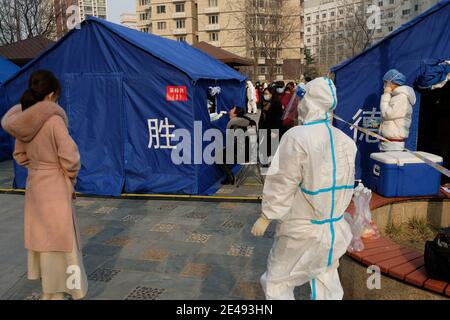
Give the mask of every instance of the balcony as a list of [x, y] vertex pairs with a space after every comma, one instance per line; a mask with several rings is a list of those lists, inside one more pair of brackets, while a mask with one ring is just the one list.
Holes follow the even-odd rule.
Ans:
[[205, 30], [208, 31], [216, 31], [220, 30], [220, 24], [208, 24], [210, 25], [206, 25]]
[[186, 12], [176, 12], [178, 13], [174, 13], [172, 16], [173, 19], [182, 18], [186, 18], [187, 16]]
[[258, 64], [263, 65], [266, 63], [266, 59], [264, 58], [258, 58]]
[[277, 65], [283, 65], [284, 61], [283, 59], [277, 59], [276, 62]]
[[185, 28], [181, 29], [173, 29], [173, 35], [186, 35], [187, 33], [187, 29]]
[[208, 7], [204, 9], [205, 14], [219, 13], [220, 11], [219, 7]]

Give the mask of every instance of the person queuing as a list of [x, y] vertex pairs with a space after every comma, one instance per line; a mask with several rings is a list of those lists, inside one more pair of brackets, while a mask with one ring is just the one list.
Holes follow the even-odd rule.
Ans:
[[[35, 71], [29, 79], [29, 87], [22, 96], [20, 104], [12, 108], [3, 118], [1, 123], [4, 130], [16, 138], [15, 148], [13, 156], [19, 165], [25, 166], [28, 170], [25, 199], [25, 219], [24, 234], [25, 246], [28, 251], [28, 280], [42, 280], [42, 300], [64, 300], [64, 293], [70, 294], [73, 299], [82, 299], [86, 294], [88, 285], [82, 257], [78, 231], [73, 204], [75, 183], [80, 166], [80, 156], [77, 146], [68, 133], [68, 120], [65, 112], [57, 103], [61, 90], [59, 82], [50, 71]], [[68, 279], [74, 271], [77, 278], [73, 283]]]
[[266, 152], [267, 159], [264, 159], [264, 162], [268, 161], [270, 157], [274, 154], [276, 150], [272, 150], [273, 140], [280, 139], [280, 132], [282, 128], [282, 123], [281, 119], [283, 111], [281, 103], [279, 99], [279, 95], [277, 92], [276, 87], [272, 86], [265, 89], [263, 93], [263, 98], [264, 100], [262, 112], [260, 117], [258, 126], [259, 130], [266, 130], [267, 134], [261, 143], [265, 144], [264, 145], [264, 149], [268, 152]]
[[262, 236], [273, 219], [278, 221], [276, 239], [268, 258], [267, 269], [260, 280], [267, 299], [294, 300], [294, 287], [310, 282], [313, 299], [343, 299], [343, 292], [338, 273], [339, 260], [345, 253], [352, 238], [351, 226], [342, 217], [351, 201], [354, 189], [356, 146], [353, 140], [332, 125], [331, 113], [337, 108], [336, 89], [330, 78], [318, 78], [307, 84], [305, 96], [299, 105], [299, 121], [302, 125], [291, 129], [284, 136], [266, 177], [263, 194], [262, 207], [262, 215], [256, 222], [251, 231], [254, 236]]
[[286, 87], [284, 92], [280, 100], [282, 104], [283, 108], [282, 125], [282, 135], [291, 128], [295, 126], [295, 121], [298, 117], [297, 107], [299, 102], [299, 97], [296, 95], [297, 91], [296, 86], [294, 82], [289, 82]]
[[380, 151], [403, 151], [405, 147], [405, 140], [409, 137], [409, 133], [412, 121], [413, 107], [416, 103], [416, 96], [413, 88], [406, 85], [406, 77], [399, 71], [392, 69], [387, 72], [383, 77], [384, 85], [384, 93], [381, 98], [380, 106], [382, 117], [382, 122], [380, 128], [380, 134], [385, 138], [391, 141], [390, 143], [386, 142], [380, 142]]
[[[251, 125], [252, 126], [256, 127], [256, 122], [250, 118], [245, 115], [245, 110], [239, 107], [235, 107], [230, 110], [229, 114], [230, 120], [227, 124], [227, 134], [230, 135], [228, 142], [231, 138], [235, 138], [232, 131], [241, 129], [245, 133]], [[233, 147], [228, 145], [224, 148], [223, 159], [222, 163], [219, 164], [220, 169], [224, 172], [227, 178], [224, 184], [228, 184], [235, 185], [235, 178], [234, 174], [231, 169], [231, 166], [238, 164], [238, 152], [239, 148], [238, 141], [235, 139]], [[233, 162], [228, 164], [227, 160], [227, 153], [231, 152], [233, 156]], [[245, 147], [248, 148], [248, 141], [246, 141]]]
[[248, 100], [247, 109], [249, 114], [257, 114], [257, 99], [256, 90], [251, 81], [247, 81], [247, 102]]

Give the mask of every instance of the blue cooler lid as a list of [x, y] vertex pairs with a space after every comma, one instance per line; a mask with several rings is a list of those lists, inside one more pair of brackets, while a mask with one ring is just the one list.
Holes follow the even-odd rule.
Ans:
[[[415, 164], [426, 163], [420, 159], [412, 154], [408, 152], [398, 151], [392, 151], [394, 152], [389, 152], [375, 153], [371, 154], [371, 159], [378, 161], [385, 164], [396, 164], [400, 165], [409, 164]], [[439, 156], [432, 154], [424, 152], [416, 152], [419, 154], [435, 163], [443, 163], [443, 158]]]

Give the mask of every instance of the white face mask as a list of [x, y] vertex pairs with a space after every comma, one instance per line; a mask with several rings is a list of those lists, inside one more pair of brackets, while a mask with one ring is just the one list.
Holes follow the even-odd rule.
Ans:
[[284, 88], [277, 88], [277, 93], [281, 94], [284, 93]]
[[266, 101], [270, 101], [271, 100], [271, 96], [269, 95], [264, 95], [264, 100]]

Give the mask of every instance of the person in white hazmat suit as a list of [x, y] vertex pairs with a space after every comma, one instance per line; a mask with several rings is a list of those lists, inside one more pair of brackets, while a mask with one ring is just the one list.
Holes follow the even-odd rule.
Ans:
[[380, 134], [392, 142], [380, 142], [380, 151], [403, 151], [405, 147], [405, 140], [409, 137], [409, 133], [412, 121], [413, 107], [416, 103], [416, 96], [413, 88], [406, 85], [406, 78], [399, 70], [391, 69], [383, 76], [384, 86], [384, 93], [381, 98], [380, 106], [382, 117], [382, 121], [380, 129]]
[[332, 113], [337, 105], [336, 88], [331, 80], [325, 77], [313, 80], [306, 85], [306, 93], [299, 105], [299, 121], [301, 125], [290, 129], [283, 137], [265, 181], [262, 205], [262, 215], [253, 227], [252, 232], [254, 236], [262, 236], [273, 219], [278, 221], [274, 245], [269, 255], [267, 269], [260, 280], [267, 299], [286, 300], [293, 300], [295, 287], [310, 282], [313, 299], [339, 300], [343, 298], [343, 292], [338, 273], [339, 260], [345, 253], [352, 239], [351, 228], [342, 216], [349, 205], [354, 191], [356, 146], [353, 140], [332, 125]]
[[251, 81], [247, 81], [247, 87], [248, 109], [248, 113], [251, 114], [257, 114], [257, 101], [256, 90]]

